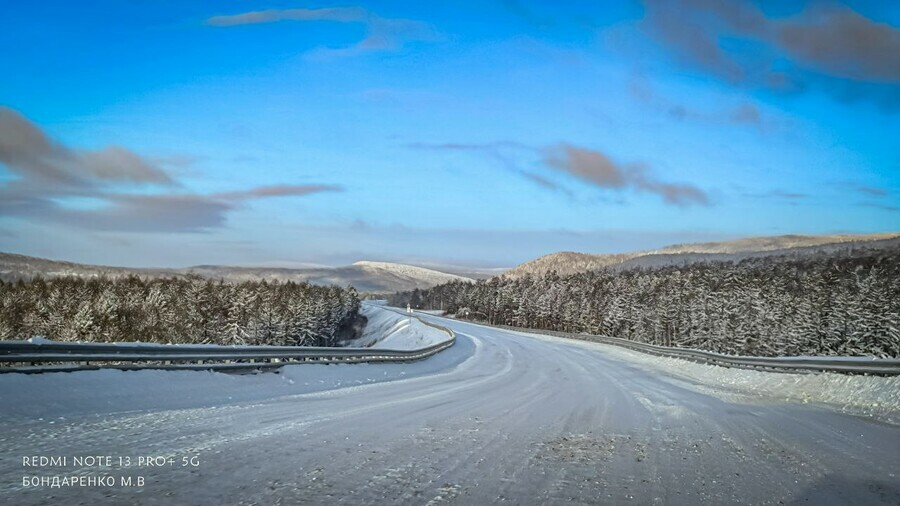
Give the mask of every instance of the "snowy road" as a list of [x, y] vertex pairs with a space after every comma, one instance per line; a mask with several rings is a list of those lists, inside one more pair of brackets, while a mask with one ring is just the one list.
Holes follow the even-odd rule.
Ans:
[[[384, 371], [384, 381], [292, 395], [242, 394], [226, 404], [169, 407], [152, 395], [156, 382], [142, 385], [154, 407], [121, 413], [111, 408], [105, 414], [69, 413], [62, 419], [45, 405], [38, 421], [26, 408], [0, 415], [0, 504], [89, 504], [104, 503], [179, 504], [551, 504], [555, 503], [714, 504], [900, 504], [900, 427], [812, 406], [723, 393], [668, 376], [622, 359], [622, 353], [600, 345], [545, 339], [428, 316], [458, 332], [458, 345], [405, 374]], [[23, 467], [22, 456], [80, 456], [173, 456], [177, 464], [136, 468]], [[22, 476], [113, 476], [118, 486], [23, 487]], [[144, 487], [118, 487], [121, 476], [143, 477]], [[181, 467], [182, 457], [197, 456], [199, 465]], [[363, 366], [370, 376], [384, 366]], [[259, 380], [249, 376], [228, 379], [235, 382]], [[130, 405], [141, 406], [139, 396]]]

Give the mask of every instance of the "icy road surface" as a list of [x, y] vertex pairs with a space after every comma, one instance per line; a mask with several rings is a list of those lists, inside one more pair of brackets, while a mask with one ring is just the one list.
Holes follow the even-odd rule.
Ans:
[[[236, 376], [197, 372], [76, 373], [34, 376], [0, 375], [0, 504], [597, 504], [900, 504], [900, 427], [807, 404], [745, 396], [668, 375], [609, 347], [527, 335], [426, 316], [457, 331], [458, 345], [416, 365], [290, 366], [279, 374]], [[159, 467], [72, 467], [71, 457], [86, 456], [174, 457], [176, 465]], [[113, 476], [118, 486], [23, 487], [22, 476]], [[68, 467], [23, 468], [24, 456], [67, 456]], [[114, 377], [115, 402], [104, 403], [104, 389], [94, 383]], [[122, 476], [144, 477], [144, 487], [119, 487]], [[194, 456], [198, 465], [181, 466], [182, 458]]]

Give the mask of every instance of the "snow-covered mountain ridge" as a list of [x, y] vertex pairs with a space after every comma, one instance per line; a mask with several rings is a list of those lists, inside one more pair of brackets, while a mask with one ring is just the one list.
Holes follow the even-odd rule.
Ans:
[[48, 278], [67, 276], [90, 277], [118, 277], [134, 275], [150, 278], [195, 275], [210, 279], [238, 282], [260, 280], [272, 280], [302, 282], [319, 285], [353, 286], [361, 292], [382, 293], [426, 288], [454, 280], [471, 281], [469, 278], [422, 267], [396, 263], [361, 261], [349, 266], [333, 267], [312, 267], [294, 268], [203, 265], [183, 268], [135, 268], [92, 265], [46, 259], [0, 252], [0, 280], [6, 281], [25, 280], [41, 277]]
[[877, 249], [893, 247], [900, 243], [900, 232], [862, 235], [837, 234], [827, 235], [790, 235], [746, 238], [729, 241], [673, 245], [654, 250], [612, 254], [597, 254], [570, 252], [561, 252], [549, 254], [524, 263], [506, 272], [505, 276], [515, 278], [527, 275], [540, 275], [555, 271], [561, 276], [605, 268], [619, 270], [684, 265], [706, 262], [727, 261], [739, 261], [747, 258], [784, 256], [788, 257], [809, 256], [847, 252], [857, 249]]
[[429, 285], [436, 285], [456, 280], [461, 281], [471, 281], [471, 279], [461, 276], [442, 272], [426, 268], [404, 264], [384, 262], [363, 261], [359, 261], [352, 264], [352, 267], [357, 267], [368, 273], [375, 275], [386, 276], [390, 275], [409, 280], [411, 282], [425, 283]]

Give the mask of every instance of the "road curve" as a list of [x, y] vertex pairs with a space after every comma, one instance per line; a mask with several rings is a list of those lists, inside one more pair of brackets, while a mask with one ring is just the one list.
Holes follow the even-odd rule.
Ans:
[[[455, 330], [467, 359], [417, 377], [304, 394], [245, 400], [223, 406], [188, 409], [157, 409], [58, 419], [4, 421], [0, 445], [0, 504], [92, 504], [108, 502], [150, 504], [692, 504], [900, 504], [900, 427], [805, 405], [723, 397], [623, 361], [603, 346], [535, 338], [492, 328], [423, 315]], [[198, 467], [142, 467], [143, 487], [23, 487], [22, 455], [120, 455], [198, 455]], [[73, 476], [98, 472], [94, 469], [66, 469]], [[103, 472], [119, 479], [118, 468]]]

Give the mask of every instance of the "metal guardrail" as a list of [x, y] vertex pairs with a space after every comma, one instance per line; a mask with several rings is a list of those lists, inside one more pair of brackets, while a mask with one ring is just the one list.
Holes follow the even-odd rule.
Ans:
[[[503, 325], [492, 325], [484, 322], [464, 320], [457, 320], [465, 322], [500, 328], [519, 332], [548, 335], [566, 338], [612, 345], [627, 348], [631, 350], [663, 357], [683, 359], [699, 363], [738, 368], [762, 370], [777, 372], [825, 372], [849, 374], [861, 374], [885, 376], [900, 376], [900, 359], [867, 357], [765, 357], [730, 355], [687, 348], [668, 347], [639, 342], [621, 338], [588, 334], [535, 329]], [[455, 319], [444, 316], [431, 315], [440, 318]]]
[[542, 334], [613, 345], [652, 355], [689, 360], [700, 363], [739, 368], [765, 370], [777, 372], [826, 372], [850, 374], [863, 374], [889, 376], [900, 375], [900, 359], [884, 359], [869, 357], [764, 357], [729, 355], [687, 348], [666, 347], [619, 338], [579, 333], [571, 333], [547, 330], [529, 329], [503, 325], [498, 327], [521, 332]]
[[123, 370], [150, 369], [207, 370], [232, 371], [270, 370], [290, 364], [315, 363], [345, 363], [406, 362], [427, 358], [455, 344], [456, 336], [451, 329], [430, 323], [413, 316], [424, 324], [447, 333], [450, 339], [425, 348], [414, 350], [401, 350], [361, 348], [279, 346], [214, 346], [180, 345], [167, 346], [132, 344], [0, 342], [0, 373], [23, 373], [66, 372], [107, 368]]

